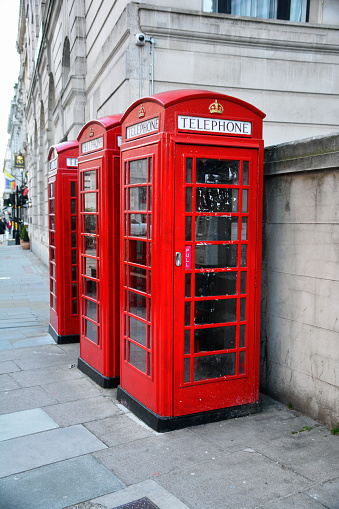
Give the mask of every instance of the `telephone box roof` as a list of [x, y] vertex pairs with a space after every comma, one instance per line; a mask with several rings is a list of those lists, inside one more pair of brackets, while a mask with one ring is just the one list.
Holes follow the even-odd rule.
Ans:
[[262, 118], [266, 116], [263, 112], [251, 104], [235, 97], [211, 91], [190, 89], [180, 89], [159, 93], [154, 95], [141, 98], [135, 101], [126, 111], [122, 117], [121, 122], [123, 122], [130, 112], [139, 104], [146, 102], [154, 102], [160, 104], [165, 109], [175, 104], [193, 99], [200, 99], [211, 98], [229, 101], [240, 105], [250, 110]]
[[74, 149], [78, 147], [79, 146], [78, 141], [74, 140], [75, 141], [68, 141], [57, 144], [50, 147], [48, 155], [48, 159], [49, 161], [52, 156], [54, 149], [58, 155], [59, 154], [69, 149]]
[[86, 123], [82, 128], [78, 135], [77, 140], [80, 140], [81, 137], [86, 128], [91, 124], [96, 124], [101, 125], [107, 130], [108, 130], [113, 127], [114, 127], [120, 123], [122, 116], [122, 114], [113, 114], [115, 115], [107, 116], [98, 119], [94, 119]]

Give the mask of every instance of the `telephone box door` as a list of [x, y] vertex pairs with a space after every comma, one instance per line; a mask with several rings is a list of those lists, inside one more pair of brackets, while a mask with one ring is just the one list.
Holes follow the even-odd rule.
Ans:
[[261, 240], [261, 229], [258, 223], [258, 204], [262, 197], [258, 195], [258, 151], [254, 149], [225, 148], [176, 145], [175, 215], [174, 321], [174, 415], [178, 416], [250, 403], [258, 401], [258, 337], [257, 333], [260, 316], [258, 303], [256, 299], [256, 279], [260, 268], [257, 263]]

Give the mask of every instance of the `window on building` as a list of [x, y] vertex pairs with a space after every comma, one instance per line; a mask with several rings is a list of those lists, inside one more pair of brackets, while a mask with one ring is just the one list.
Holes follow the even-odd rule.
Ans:
[[66, 37], [64, 44], [63, 53], [62, 65], [63, 71], [63, 87], [65, 87], [68, 81], [70, 70], [70, 43], [68, 38]]
[[245, 16], [268, 19], [277, 19], [301, 22], [308, 21], [308, 0], [203, 0], [203, 10], [206, 12], [212, 12]]

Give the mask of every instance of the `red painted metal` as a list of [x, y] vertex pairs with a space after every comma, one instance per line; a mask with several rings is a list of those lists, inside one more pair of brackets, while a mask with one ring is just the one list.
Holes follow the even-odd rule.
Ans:
[[58, 144], [50, 148], [48, 158], [49, 163], [48, 186], [49, 220], [49, 241], [50, 297], [50, 333], [58, 343], [78, 342], [80, 337], [79, 308], [79, 284], [77, 230], [78, 171], [77, 166], [79, 149], [77, 140]]
[[160, 418], [175, 418], [237, 406], [255, 404], [259, 397], [259, 348], [261, 229], [263, 148], [262, 121], [265, 115], [255, 107], [236, 98], [208, 91], [183, 90], [164, 93], [138, 100], [128, 109], [122, 119], [121, 174], [121, 383], [118, 394], [121, 401], [129, 397], [140, 416], [148, 412]]
[[79, 367], [103, 387], [117, 386], [119, 379], [119, 330], [119, 246], [120, 170], [121, 114], [87, 122], [78, 136], [79, 146], [79, 183], [80, 195], [79, 206], [80, 228], [79, 239], [80, 251], [81, 291], [81, 327]]

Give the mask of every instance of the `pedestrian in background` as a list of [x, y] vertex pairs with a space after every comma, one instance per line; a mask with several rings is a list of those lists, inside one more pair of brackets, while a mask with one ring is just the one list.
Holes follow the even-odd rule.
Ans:
[[3, 243], [4, 237], [4, 235], [6, 231], [6, 226], [5, 222], [4, 222], [2, 217], [0, 217], [0, 242]]
[[12, 223], [10, 217], [7, 223], [7, 238], [10, 239], [10, 237], [12, 230]]

